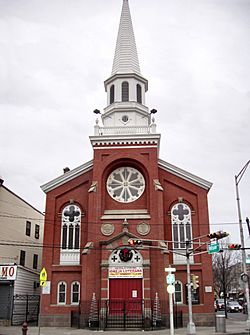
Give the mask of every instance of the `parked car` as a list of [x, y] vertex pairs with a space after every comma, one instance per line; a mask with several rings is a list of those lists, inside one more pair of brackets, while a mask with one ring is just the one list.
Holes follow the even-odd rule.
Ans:
[[241, 312], [243, 311], [243, 307], [237, 302], [239, 301], [230, 301], [229, 303], [228, 301], [227, 307], [227, 311], [230, 312]]
[[225, 309], [224, 299], [217, 299], [216, 302], [217, 309], [218, 311], [222, 310], [226, 310]]

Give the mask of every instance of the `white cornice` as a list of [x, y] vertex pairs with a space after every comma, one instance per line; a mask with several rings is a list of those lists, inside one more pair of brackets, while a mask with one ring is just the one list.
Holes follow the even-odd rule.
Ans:
[[158, 161], [158, 166], [163, 169], [170, 173], [175, 175], [196, 185], [208, 190], [212, 187], [212, 183], [208, 181], [190, 173], [175, 166], [160, 159]]
[[[179, 177], [192, 183], [207, 190], [208, 190], [212, 187], [212, 183], [208, 181], [190, 173], [175, 166], [160, 159], [158, 161], [158, 166], [164, 170]], [[93, 160], [92, 160], [60, 176], [45, 184], [40, 187], [46, 193], [83, 174], [87, 172], [92, 169], [93, 165]], [[133, 148], [133, 146], [130, 147]]]
[[92, 169], [93, 165], [93, 160], [90, 161], [74, 169], [69, 171], [47, 183], [41, 186], [41, 189], [46, 193], [52, 190], [57, 187], [62, 185], [67, 182], [83, 174]]
[[108, 143], [113, 144], [111, 143], [120, 142], [118, 143], [126, 142], [123, 144], [130, 143], [136, 143], [148, 141], [159, 141], [161, 136], [160, 134], [120, 134], [122, 135], [116, 134], [118, 135], [109, 135], [89, 136], [91, 142], [93, 145], [93, 142], [100, 143]]

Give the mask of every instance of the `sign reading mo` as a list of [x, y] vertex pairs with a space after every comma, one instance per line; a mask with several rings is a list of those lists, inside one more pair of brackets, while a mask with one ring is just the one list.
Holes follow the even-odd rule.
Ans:
[[17, 267], [16, 265], [0, 265], [0, 280], [14, 280], [16, 279]]

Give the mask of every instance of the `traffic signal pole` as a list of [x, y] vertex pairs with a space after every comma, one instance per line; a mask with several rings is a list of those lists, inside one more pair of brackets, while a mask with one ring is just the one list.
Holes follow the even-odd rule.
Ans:
[[[242, 265], [243, 273], [247, 275], [246, 258], [246, 253], [245, 248], [244, 237], [242, 221], [241, 210], [240, 205], [239, 188], [238, 186], [240, 181], [246, 170], [250, 162], [250, 160], [249, 160], [242, 169], [239, 173], [239, 174], [235, 176], [236, 196], [238, 213], [239, 223], [240, 233], [240, 237], [242, 249]], [[249, 279], [247, 276], [248, 280], [244, 282], [244, 286], [245, 296], [247, 304], [247, 312], [248, 316], [247, 321], [247, 329], [250, 330], [250, 308], [249, 287]]]
[[196, 330], [195, 325], [193, 321], [192, 304], [191, 284], [190, 263], [190, 253], [188, 249], [189, 243], [190, 242], [186, 242], [186, 254], [187, 272], [187, 279], [188, 297], [188, 311], [189, 321], [187, 327], [187, 335], [192, 335], [196, 334]]

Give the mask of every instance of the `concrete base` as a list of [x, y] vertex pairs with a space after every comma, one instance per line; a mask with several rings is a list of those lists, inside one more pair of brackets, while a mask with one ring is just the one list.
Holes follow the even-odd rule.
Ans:
[[39, 320], [41, 328], [42, 327], [71, 327], [71, 316], [70, 314], [67, 314], [63, 315], [40, 315]]
[[[201, 313], [197, 314], [193, 314], [193, 321], [196, 327], [211, 327], [215, 326], [215, 317], [214, 313], [209, 314], [207, 313]], [[188, 316], [188, 314], [183, 314], [183, 326], [185, 327], [187, 326], [189, 321]]]

